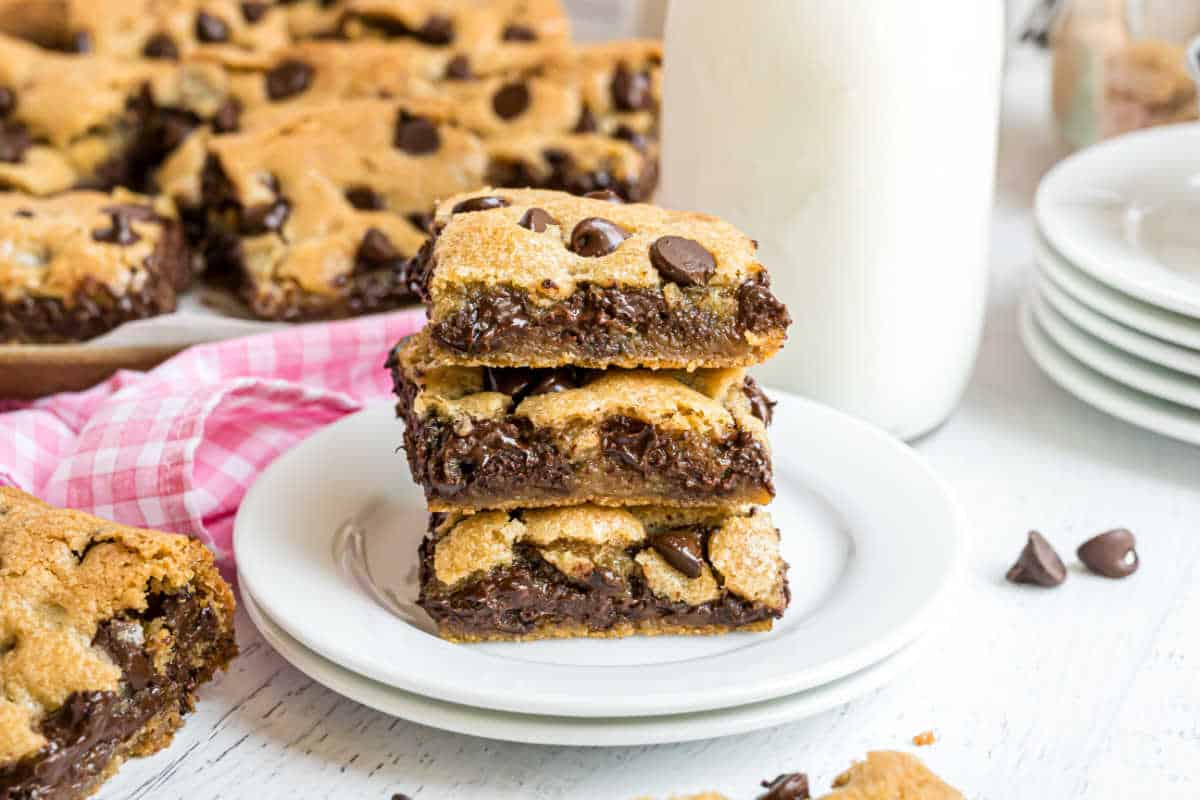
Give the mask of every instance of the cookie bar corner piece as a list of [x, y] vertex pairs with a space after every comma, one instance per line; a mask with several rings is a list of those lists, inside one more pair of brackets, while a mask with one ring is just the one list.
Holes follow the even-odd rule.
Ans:
[[80, 512], [54, 508], [17, 489], [0, 489], [0, 797], [73, 799], [89, 796], [129, 758], [151, 754], [166, 746], [195, 703], [195, 690], [236, 655], [233, 593], [216, 570], [211, 553], [199, 542], [181, 536], [125, 527]]
[[452, 197], [437, 205], [432, 237], [415, 260], [411, 279], [429, 308], [431, 336], [443, 360], [466, 365], [552, 367], [556, 366], [682, 368], [751, 366], [767, 359], [782, 346], [790, 320], [786, 308], [770, 291], [768, 274], [756, 256], [756, 243], [728, 223], [708, 215], [616, 202], [615, 196], [577, 197], [561, 192], [531, 189], [485, 189]]
[[456, 642], [670, 634], [702, 635], [768, 630], [788, 605], [787, 566], [779, 554], [779, 533], [761, 509], [671, 509], [654, 507], [614, 508], [585, 505], [565, 508], [432, 516], [430, 533], [421, 546], [421, 589], [419, 603], [437, 624], [440, 636]]

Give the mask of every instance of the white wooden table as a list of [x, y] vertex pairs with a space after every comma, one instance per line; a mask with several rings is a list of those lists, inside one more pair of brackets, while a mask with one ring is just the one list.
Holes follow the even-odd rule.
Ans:
[[[243, 616], [238, 630], [243, 652], [228, 674], [203, 691], [200, 708], [169, 749], [153, 758], [127, 764], [100, 796], [106, 798], [375, 798], [387, 800], [396, 792], [427, 798], [625, 798], [713, 788], [737, 798], [752, 797], [758, 780], [789, 770], [805, 770], [822, 791], [836, 772], [870, 748], [909, 748], [912, 735], [932, 727], [939, 741], [919, 754], [972, 799], [1200, 798], [1200, 450], [1146, 433], [1091, 410], [1052, 385], [1023, 352], [1016, 330], [1017, 303], [1031, 280], [1030, 200], [1040, 174], [1058, 157], [1045, 112], [1046, 68], [1039, 55], [1018, 51], [1010, 64], [993, 235], [990, 312], [976, 374], [961, 407], [949, 424], [917, 445], [952, 485], [969, 517], [972, 552], [967, 582], [916, 669], [879, 692], [807, 721], [749, 735], [669, 746], [599, 749], [515, 745], [434, 731], [366, 709], [313, 683], [275, 654]], [[1057, 592], [1013, 587], [1002, 579], [1030, 527], [1042, 530], [1068, 555], [1084, 537], [1120, 524], [1137, 532], [1143, 568], [1129, 581], [1110, 582], [1074, 571]]]

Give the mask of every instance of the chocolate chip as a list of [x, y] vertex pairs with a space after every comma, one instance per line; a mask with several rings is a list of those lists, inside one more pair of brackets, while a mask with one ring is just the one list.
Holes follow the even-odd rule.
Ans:
[[614, 138], [628, 142], [631, 146], [640, 151], [645, 151], [649, 144], [648, 140], [645, 136], [626, 125], [622, 124], [617, 127], [613, 133]]
[[454, 24], [450, 18], [440, 14], [432, 14], [416, 32], [416, 37], [425, 43], [439, 45], [446, 45], [452, 43], [454, 36]]
[[630, 234], [613, 222], [597, 217], [589, 217], [579, 222], [572, 231], [569, 248], [574, 252], [584, 257], [601, 257], [613, 252]]
[[86, 31], [79, 31], [72, 35], [66, 50], [79, 54], [83, 54], [91, 52], [93, 47], [90, 33]]
[[483, 379], [484, 391], [497, 392], [511, 397], [515, 397], [523, 393], [531, 385], [533, 378], [533, 371], [527, 368], [490, 368], [484, 368]]
[[428, 234], [432, 233], [434, 218], [434, 214], [427, 212], [412, 212], [406, 215], [406, 219], [415, 227]]
[[17, 163], [21, 162], [26, 151], [33, 144], [25, 125], [18, 122], [2, 121], [0, 125], [0, 162], [9, 163]]
[[743, 383], [743, 392], [749, 401], [752, 414], [766, 425], [770, 426], [773, 416], [773, 410], [777, 403], [769, 399], [761, 388], [751, 376], [745, 376]]
[[153, 35], [146, 42], [142, 52], [143, 56], [152, 59], [175, 60], [179, 58], [178, 48], [174, 40], [170, 35], [161, 32]]
[[382, 197], [369, 187], [365, 186], [355, 186], [346, 189], [344, 195], [349, 203], [356, 209], [366, 211], [374, 211], [383, 210], [385, 206]]
[[452, 208], [451, 213], [454, 214], [490, 210], [509, 206], [510, 202], [507, 198], [494, 196], [484, 196], [467, 199], [458, 203]]
[[298, 59], [285, 59], [266, 73], [265, 79], [266, 93], [271, 100], [276, 101], [288, 98], [306, 91], [311, 84], [315, 71], [311, 65]]
[[265, 2], [241, 2], [241, 10], [243, 17], [247, 23], [254, 24], [260, 21], [265, 15], [269, 9], [269, 4]]
[[556, 219], [543, 209], [534, 207], [527, 210], [520, 220], [518, 224], [522, 227], [538, 233], [545, 231], [548, 226], [560, 224]]
[[225, 21], [214, 15], [202, 11], [197, 14], [195, 24], [195, 35], [199, 41], [207, 43], [218, 43], [228, 41], [230, 34], [229, 26]]
[[111, 224], [110, 228], [96, 229], [92, 231], [92, 238], [98, 242], [127, 246], [137, 242], [141, 237], [131, 228], [131, 219], [137, 218], [137, 214], [127, 213], [120, 207], [114, 207], [105, 210], [109, 213]]
[[16, 107], [16, 95], [14, 91], [7, 87], [0, 87], [0, 117], [8, 116]]
[[664, 279], [685, 287], [706, 285], [714, 274], [716, 266], [715, 260], [710, 252], [694, 240], [678, 236], [663, 236], [650, 245], [650, 258], [654, 267]]
[[435, 124], [427, 119], [411, 115], [402, 110], [398, 116], [396, 124], [393, 143], [395, 147], [411, 155], [424, 155], [436, 152], [440, 145], [440, 134]]
[[515, 368], [484, 368], [483, 377], [484, 391], [498, 392], [512, 398], [514, 403], [520, 403], [525, 397], [564, 391], [577, 388], [580, 384], [578, 370], [569, 367], [563, 368], [537, 370], [521, 367]]
[[652, 108], [651, 85], [649, 74], [634, 72], [623, 61], [618, 65], [611, 83], [611, 94], [614, 105], [619, 111], [636, 111]]
[[803, 773], [786, 773], [778, 776], [772, 781], [762, 781], [761, 785], [768, 791], [759, 795], [755, 800], [810, 800], [810, 791], [807, 776]]
[[700, 530], [692, 528], [672, 530], [655, 534], [650, 537], [650, 544], [671, 566], [689, 578], [694, 579], [700, 577], [704, 561], [703, 537]]
[[535, 31], [524, 25], [514, 23], [506, 26], [502, 34], [503, 41], [511, 41], [530, 42], [537, 41], [538, 37]]
[[403, 257], [385, 233], [377, 228], [372, 227], [367, 230], [355, 255], [355, 273], [371, 271], [389, 267], [397, 267], [404, 261]]
[[445, 71], [445, 78], [448, 80], [471, 80], [474, 76], [470, 64], [469, 58], [465, 55], [460, 54], [453, 57], [447, 64]]
[[582, 109], [580, 117], [574, 129], [574, 133], [591, 133], [597, 131], [598, 125], [596, 118], [588, 106], [585, 104]]
[[492, 105], [495, 112], [501, 119], [508, 120], [521, 114], [530, 106], [531, 97], [527, 86], [523, 83], [512, 83], [502, 86], [493, 97]]
[[1139, 566], [1139, 559], [1136, 550], [1136, 540], [1134, 534], [1126, 529], [1114, 529], [1098, 535], [1084, 542], [1077, 550], [1077, 555], [1081, 562], [1092, 572], [1110, 578], [1124, 578], [1136, 572]]
[[22, 208], [14, 211], [14, 216], [22, 218], [33, 218], [35, 215], [33, 211], [29, 209]]
[[1061, 559], [1047, 540], [1038, 531], [1029, 531], [1027, 542], [1017, 560], [1006, 574], [1006, 579], [1012, 583], [1033, 584], [1045, 587], [1055, 587], [1064, 582], [1067, 576], [1066, 569]]
[[235, 98], [228, 98], [212, 118], [213, 129], [218, 133], [228, 133], [238, 131], [240, 124], [241, 103]]
[[547, 373], [541, 375], [529, 388], [526, 396], [532, 396], [555, 393], [577, 388], [580, 385], [572, 368], [550, 369]]
[[277, 231], [282, 228], [290, 214], [290, 205], [286, 199], [280, 198], [273, 202], [262, 204], [245, 209], [242, 213], [240, 228], [241, 232], [248, 235], [260, 235], [268, 232]]
[[601, 190], [587, 192], [584, 197], [600, 200], [616, 204], [623, 204], [624, 200], [615, 192], [610, 189], [603, 189]]

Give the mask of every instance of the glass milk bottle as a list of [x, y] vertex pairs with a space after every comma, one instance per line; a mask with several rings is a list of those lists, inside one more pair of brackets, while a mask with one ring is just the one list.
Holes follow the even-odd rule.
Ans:
[[988, 230], [993, 187], [1004, 28], [1002, 0], [754, 0], [672, 0], [666, 23], [661, 205], [723, 215], [760, 242], [759, 254], [794, 321], [785, 350], [756, 372], [768, 385], [796, 392], [860, 416], [900, 436], [912, 438], [937, 427], [953, 410], [968, 380], [977, 349], [984, 306]]

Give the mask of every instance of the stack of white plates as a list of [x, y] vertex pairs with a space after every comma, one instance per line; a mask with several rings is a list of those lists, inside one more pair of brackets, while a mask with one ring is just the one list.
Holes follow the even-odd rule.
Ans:
[[1039, 365], [1059, 384], [1089, 404], [1138, 426], [1200, 445], [1200, 124], [1162, 127], [1129, 135], [1087, 149], [1061, 162], [1043, 179], [1035, 201], [1037, 282], [1022, 312], [1022, 333], [1027, 348]]
[[942, 607], [964, 560], [963, 532], [958, 512], [941, 482], [911, 449], [861, 422], [799, 398], [772, 393], [779, 401], [774, 424], [776, 501], [770, 506], [790, 569], [791, 606], [772, 632], [704, 637], [671, 636], [455, 645], [437, 638], [417, 606], [417, 548], [427, 528], [423, 496], [410, 482], [402, 453], [394, 452], [402, 430], [389, 403], [373, 407], [327, 428], [275, 462], [248, 492], [235, 522], [235, 545], [243, 603], [265, 638], [292, 664], [326, 686], [373, 708], [430, 726], [479, 736], [534, 743], [582, 745], [633, 745], [716, 737], [772, 726], [824, 711], [883, 685], [919, 657], [919, 641]]

